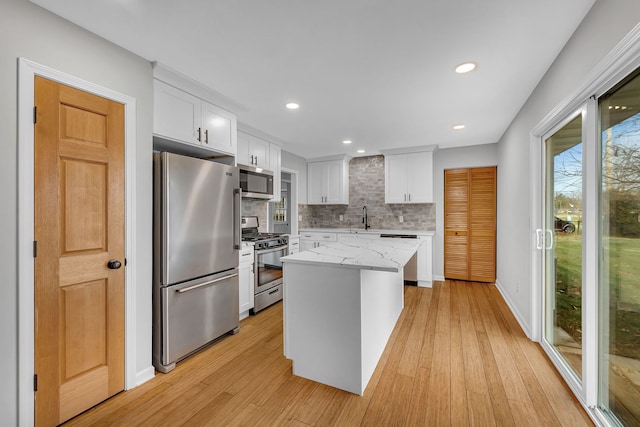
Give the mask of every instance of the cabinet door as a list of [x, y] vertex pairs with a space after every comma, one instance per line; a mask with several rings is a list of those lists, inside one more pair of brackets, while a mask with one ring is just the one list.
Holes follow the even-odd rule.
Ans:
[[253, 165], [260, 168], [269, 169], [269, 142], [256, 138], [251, 138], [249, 141], [249, 153], [250, 157], [253, 156]]
[[154, 83], [154, 132], [156, 135], [183, 142], [200, 145], [202, 141], [198, 140], [201, 135], [198, 131], [201, 127], [201, 100], [198, 98], [164, 83], [156, 80]]
[[254, 286], [253, 263], [244, 263], [239, 265], [239, 313], [241, 314], [254, 307]]
[[311, 240], [307, 240], [301, 239], [300, 242], [300, 251], [306, 251], [314, 248], [316, 243], [315, 241]]
[[419, 236], [418, 239], [424, 241], [418, 250], [417, 269], [417, 279], [420, 285], [425, 285], [431, 288], [433, 279], [432, 276], [432, 236]]
[[344, 204], [343, 179], [343, 165], [342, 161], [329, 161], [324, 163], [323, 168], [323, 182], [325, 186], [324, 191], [325, 199], [325, 203], [332, 204]]
[[407, 192], [407, 156], [403, 154], [401, 155], [391, 155], [385, 156], [385, 163], [386, 167], [385, 172], [385, 203], [405, 203], [408, 201]]
[[324, 203], [324, 192], [323, 177], [324, 173], [323, 168], [323, 163], [319, 162], [308, 163], [308, 204], [320, 204]]
[[236, 119], [233, 114], [214, 105], [202, 100], [202, 145], [208, 148], [230, 154], [235, 155], [237, 150], [236, 145]]
[[410, 203], [429, 203], [433, 202], [433, 189], [432, 164], [433, 152], [421, 152], [407, 155], [406, 172], [406, 178], [408, 198]]
[[236, 161], [238, 164], [251, 165], [249, 153], [249, 136], [242, 132], [237, 132], [237, 152]]
[[274, 175], [273, 178], [273, 190], [274, 198], [269, 201], [274, 202], [279, 202], [281, 199], [281, 147], [275, 144], [269, 143], [269, 165], [268, 169], [272, 171]]

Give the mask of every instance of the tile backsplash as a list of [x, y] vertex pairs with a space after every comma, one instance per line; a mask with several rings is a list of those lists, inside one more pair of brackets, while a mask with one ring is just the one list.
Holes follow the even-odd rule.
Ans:
[[246, 199], [242, 199], [242, 210], [241, 212], [242, 216], [258, 216], [259, 226], [259, 232], [267, 232], [267, 224], [268, 206], [268, 202], [261, 200]]
[[[349, 205], [299, 205], [299, 215], [303, 218], [299, 223], [299, 228], [364, 228], [363, 219], [363, 206], [367, 206], [369, 222], [372, 229], [406, 230], [435, 230], [436, 216], [436, 209], [434, 203], [416, 204], [385, 204], [385, 190], [384, 159], [383, 155], [353, 158], [349, 164]], [[403, 216], [403, 223], [399, 222], [399, 216]], [[344, 217], [340, 222], [340, 215]]]

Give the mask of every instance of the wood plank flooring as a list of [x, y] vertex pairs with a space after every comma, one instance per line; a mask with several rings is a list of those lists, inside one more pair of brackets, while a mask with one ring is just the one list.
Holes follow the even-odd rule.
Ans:
[[433, 289], [405, 286], [405, 307], [364, 395], [359, 396], [291, 375], [291, 362], [283, 357], [282, 318], [282, 302], [242, 321], [240, 334], [227, 337], [178, 364], [170, 374], [157, 374], [154, 379], [132, 390], [120, 394], [69, 421], [66, 425], [161, 426], [231, 426], [240, 425], [263, 426], [492, 426], [542, 425], [547, 426], [584, 426], [593, 425], [538, 345], [528, 340], [494, 285], [457, 281], [435, 282]]

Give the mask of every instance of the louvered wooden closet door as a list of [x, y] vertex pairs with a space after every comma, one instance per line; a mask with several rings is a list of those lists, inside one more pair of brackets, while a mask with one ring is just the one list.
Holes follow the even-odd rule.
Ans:
[[496, 232], [496, 167], [480, 168], [445, 170], [444, 182], [445, 188], [444, 204], [445, 218], [444, 256], [445, 278], [485, 282], [495, 282]]
[[467, 280], [469, 275], [468, 264], [468, 221], [469, 199], [469, 178], [467, 169], [459, 169], [455, 170], [445, 170], [445, 195], [444, 199], [445, 207], [445, 278]]
[[469, 280], [483, 282], [495, 282], [496, 234], [496, 167], [470, 169], [470, 213], [469, 217], [470, 223], [469, 260]]

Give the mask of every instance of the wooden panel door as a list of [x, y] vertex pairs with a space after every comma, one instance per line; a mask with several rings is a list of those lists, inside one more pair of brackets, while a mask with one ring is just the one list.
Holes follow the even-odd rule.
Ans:
[[455, 170], [445, 170], [444, 183], [445, 188], [444, 203], [445, 228], [444, 247], [445, 254], [444, 258], [445, 278], [467, 280], [469, 276], [468, 259], [469, 185], [469, 173], [467, 169], [457, 169]]
[[37, 426], [57, 425], [124, 389], [124, 268], [116, 269], [116, 262], [108, 266], [111, 259], [124, 264], [124, 105], [41, 78], [35, 77], [35, 103], [37, 110], [35, 129], [35, 235], [38, 250], [35, 260], [35, 369], [38, 381], [35, 403]]
[[470, 169], [470, 213], [469, 218], [470, 224], [469, 253], [469, 280], [483, 282], [495, 282], [496, 236], [496, 167], [491, 167]]
[[496, 166], [486, 168], [458, 169], [445, 171], [445, 233], [444, 242], [445, 256], [445, 278], [485, 282], [495, 282], [496, 232]]

